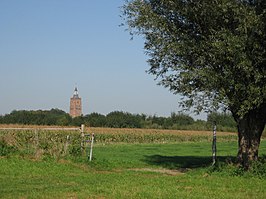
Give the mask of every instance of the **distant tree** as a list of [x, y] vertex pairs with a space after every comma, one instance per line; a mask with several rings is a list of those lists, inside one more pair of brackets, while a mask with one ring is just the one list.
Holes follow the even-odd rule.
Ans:
[[155, 128], [172, 129], [181, 129], [183, 126], [183, 128], [186, 126], [191, 125], [194, 123], [194, 119], [191, 117], [185, 114], [181, 114], [171, 113], [171, 116], [169, 117], [160, 117], [155, 115], [147, 118], [148, 122], [150, 120], [152, 125], [149, 127]]
[[258, 0], [192, 0], [188, 1], [180, 0], [127, 0], [123, 8], [123, 14], [129, 30], [132, 35], [144, 35], [146, 52], [150, 58], [148, 62], [150, 66], [149, 73], [156, 76], [160, 83], [176, 94], [180, 93], [185, 97], [181, 104], [185, 108], [193, 108], [199, 112], [203, 110], [207, 111], [222, 108], [230, 110], [237, 124], [239, 133], [238, 160], [247, 169], [251, 162], [258, 159], [258, 151], [261, 137], [266, 121], [266, 42], [266, 1]]
[[120, 111], [113, 111], [115, 112], [110, 112], [110, 113], [106, 115], [107, 125], [108, 127], [117, 128], [140, 128], [141, 126], [141, 116], [137, 115], [135, 115], [128, 113]]
[[224, 113], [215, 112], [208, 114], [207, 118], [207, 122], [211, 124], [216, 123], [221, 126], [228, 127], [232, 127], [230, 128], [236, 127], [236, 123], [234, 119], [231, 114], [227, 113]]
[[180, 114], [172, 113], [170, 118], [171, 118], [172, 123], [175, 124], [182, 126], [189, 125], [193, 124], [194, 123], [194, 119], [191, 116], [181, 113]]
[[161, 128], [165, 127], [165, 124], [167, 119], [166, 118], [161, 116], [153, 115], [151, 118], [152, 124], [156, 124]]
[[69, 125], [71, 121], [71, 117], [68, 114], [61, 110], [57, 109], [51, 109], [50, 111], [46, 110], [39, 110], [35, 111], [31, 110], [32, 111], [20, 110], [19, 111], [15, 110], [13, 111], [9, 114], [2, 116], [2, 120], [1, 123], [12, 124], [25, 124], [30, 125], [28, 124], [37, 125]]
[[82, 126], [80, 125], [84, 124], [84, 117], [83, 116], [80, 116], [72, 118], [72, 120], [70, 124], [74, 126]]
[[14, 110], [14, 111], [11, 112], [11, 113], [4, 116], [5, 123], [22, 124], [31, 124], [30, 122], [32, 119], [33, 118], [30, 112], [28, 111], [23, 111], [25, 110], [19, 111]]
[[56, 125], [61, 126], [66, 126], [70, 125], [72, 119], [70, 115], [68, 114], [64, 114], [66, 115], [63, 115], [58, 118], [57, 117], [56, 124]]
[[85, 116], [85, 120], [84, 118], [86, 126], [95, 127], [104, 127], [108, 125], [105, 123], [107, 123], [105, 115], [104, 115], [97, 113], [92, 113], [90, 114]]

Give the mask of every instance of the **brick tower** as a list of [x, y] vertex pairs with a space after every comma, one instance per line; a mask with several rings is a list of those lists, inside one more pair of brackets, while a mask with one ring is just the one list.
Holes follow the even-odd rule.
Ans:
[[82, 112], [82, 109], [81, 98], [79, 97], [77, 87], [75, 87], [74, 93], [72, 97], [70, 99], [70, 116], [74, 118], [75, 117], [81, 116]]

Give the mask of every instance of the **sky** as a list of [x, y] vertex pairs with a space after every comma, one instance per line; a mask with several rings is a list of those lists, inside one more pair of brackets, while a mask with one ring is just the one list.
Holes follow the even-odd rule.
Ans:
[[[14, 110], [49, 110], [56, 107], [69, 113], [70, 98], [73, 94], [76, 85], [82, 100], [83, 115], [94, 112], [105, 114], [115, 111], [122, 111], [136, 114], [141, 113], [149, 115], [168, 116], [173, 112], [181, 111], [178, 105], [181, 96], [172, 94], [165, 88], [158, 85], [153, 76], [145, 72], [149, 67], [143, 46], [144, 40], [140, 37], [136, 37], [132, 40], [125, 28], [119, 25], [124, 22], [120, 17], [121, 11], [120, 7], [124, 4], [124, 0], [21, 0], [0, 0], [0, 115], [7, 114]], [[194, 118], [204, 119], [204, 115], [197, 116], [190, 114]]]

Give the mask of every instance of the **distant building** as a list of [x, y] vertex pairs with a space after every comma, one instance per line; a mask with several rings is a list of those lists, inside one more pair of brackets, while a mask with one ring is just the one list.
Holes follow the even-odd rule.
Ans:
[[70, 113], [69, 113], [72, 118], [77, 117], [82, 115], [82, 109], [81, 98], [79, 97], [77, 88], [76, 86], [74, 92], [73, 97], [70, 98]]

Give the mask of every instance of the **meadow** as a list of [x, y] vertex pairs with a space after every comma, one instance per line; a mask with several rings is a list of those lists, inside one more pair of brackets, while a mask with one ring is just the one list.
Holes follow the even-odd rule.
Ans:
[[[262, 141], [260, 149], [261, 162], [257, 163], [250, 172], [245, 172], [234, 164], [237, 151], [237, 143], [236, 134], [218, 132], [217, 142], [218, 163], [215, 167], [211, 166], [212, 161], [211, 154], [211, 132], [175, 131], [128, 129], [86, 129], [95, 133], [95, 143], [93, 151], [93, 159], [90, 163], [85, 154], [80, 153], [80, 138], [78, 132], [53, 131], [14, 131], [0, 130], [1, 151], [0, 164], [0, 198], [266, 198], [266, 172], [264, 161], [266, 141]], [[66, 139], [66, 134], [71, 137], [70, 141]]]

